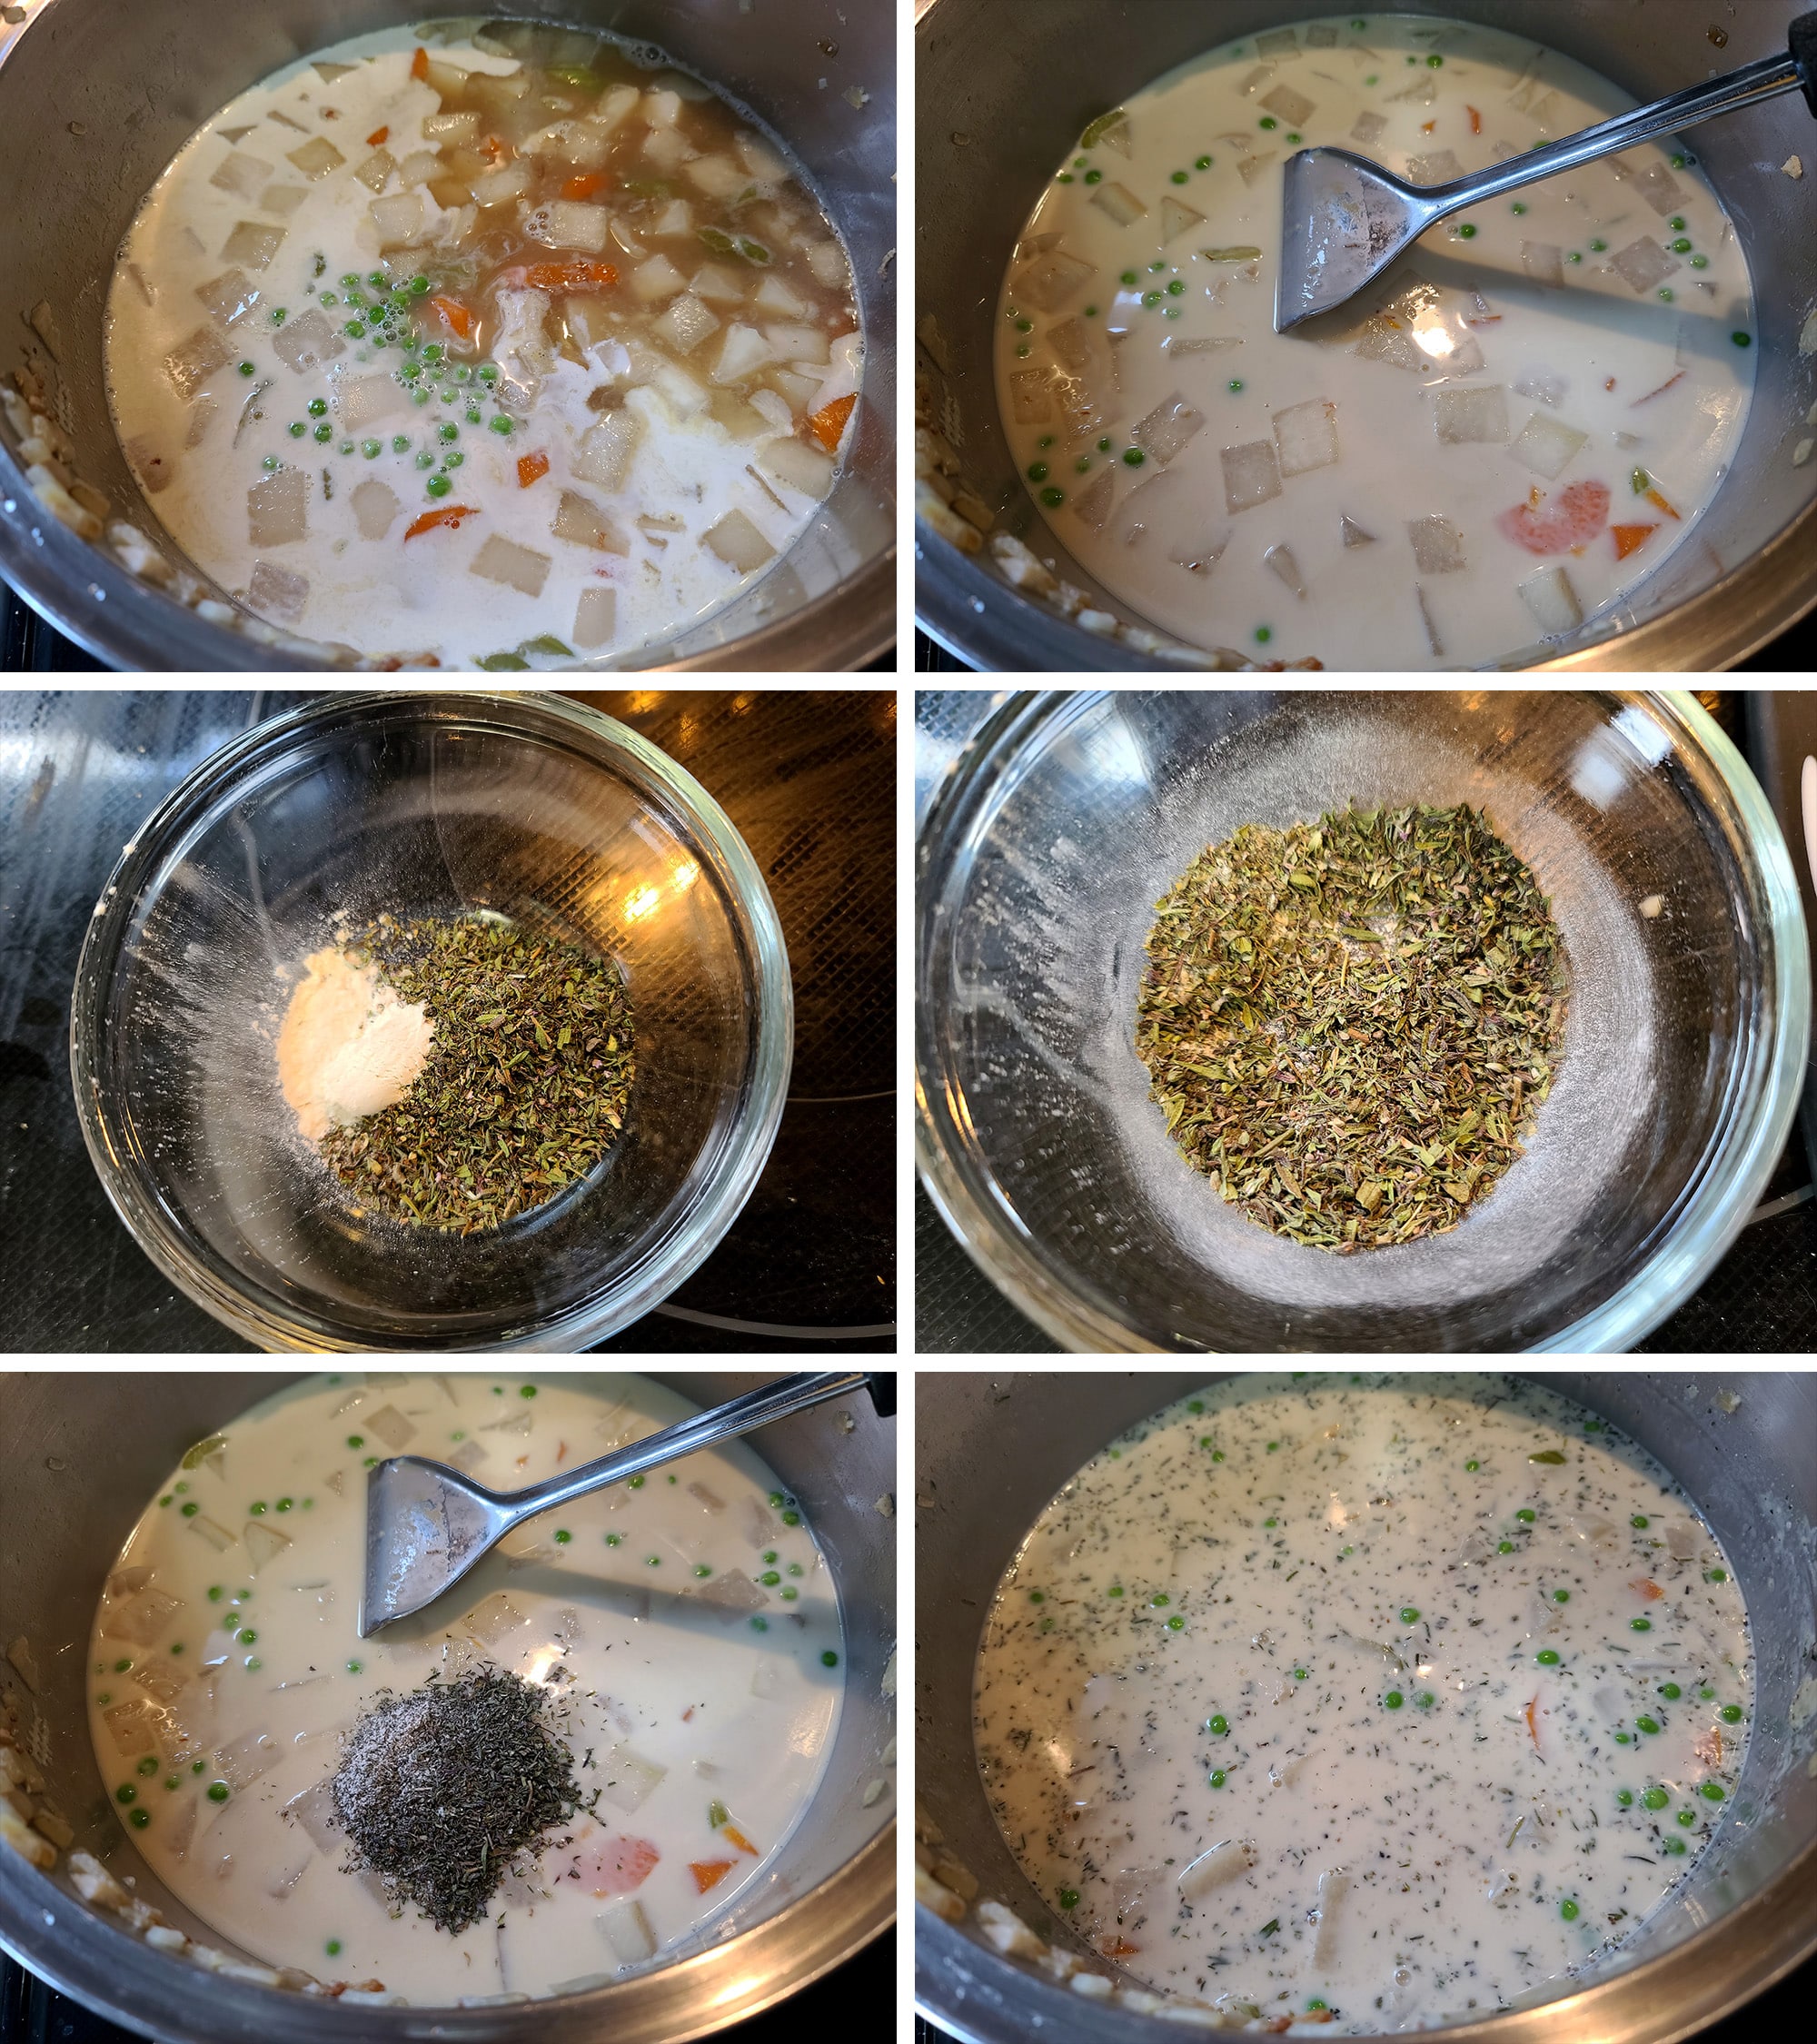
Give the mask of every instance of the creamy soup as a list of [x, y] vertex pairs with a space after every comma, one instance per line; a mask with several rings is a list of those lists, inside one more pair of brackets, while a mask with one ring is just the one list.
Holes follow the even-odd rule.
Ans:
[[1303, 146], [1342, 146], [1419, 184], [1442, 184], [1599, 122], [1634, 102], [1580, 63], [1497, 31], [1421, 15], [1331, 16], [1227, 44], [1176, 70], [1092, 124], [1042, 194], [1018, 242], [998, 305], [996, 371], [1005, 431], [1031, 496], [1066, 548], [1114, 597], [1187, 641], [1340, 669], [1467, 667], [1533, 656], [1586, 620], [1623, 617], [1625, 597], [1687, 540], [1733, 459], [1752, 393], [1754, 328], [1748, 273], [1728, 216], [1683, 149], [1646, 144], [1441, 222], [1357, 300], [1282, 337], [1273, 331], [1285, 159]]
[[[451, 1461], [492, 1489], [520, 1489], [649, 1434], [699, 1408], [640, 1377], [372, 1376], [319, 1377], [265, 1402], [185, 1456], [126, 1541], [96, 1618], [91, 1658], [91, 1733], [117, 1816], [155, 1874], [209, 1927], [264, 1962], [429, 2003], [534, 1994], [637, 1970], [694, 1949], [726, 1906], [774, 1881], [775, 1857], [815, 1791], [837, 1724], [844, 1676], [840, 1618], [829, 1573], [798, 1507], [751, 1449], [738, 1441], [581, 1500], [523, 1527], [442, 1601], [367, 1641], [358, 1634], [368, 1467], [400, 1451]], [[540, 1856], [515, 1865], [479, 1922], [452, 1936], [408, 1904], [397, 1917], [374, 1872], [355, 1865], [329, 1791], [347, 1733], [381, 1697], [491, 1666], [542, 1687], [572, 1760], [583, 1811], [557, 1830]]]
[[130, 465], [158, 519], [200, 569], [268, 621], [376, 657], [503, 670], [635, 651], [710, 616], [789, 549], [829, 492], [856, 407], [861, 352], [848, 262], [833, 230], [774, 140], [658, 52], [566, 30], [473, 21], [384, 32], [340, 44], [240, 94], [186, 144], [146, 199], [122, 248], [108, 295], [105, 357], [112, 413]]
[[978, 1658], [975, 1713], [978, 1761], [1003, 1836], [1039, 1891], [1078, 1939], [1150, 1989], [1269, 2016], [1311, 2015], [1352, 2033], [1418, 2027], [1505, 2009], [1617, 1946], [1661, 1904], [1724, 1821], [1749, 1731], [1752, 1674], [1747, 1613], [1723, 1550], [1680, 1486], [1635, 1444], [1567, 1400], [1506, 1378], [1240, 1376], [1173, 1405], [1106, 1447], [1046, 1509], [999, 1585]]

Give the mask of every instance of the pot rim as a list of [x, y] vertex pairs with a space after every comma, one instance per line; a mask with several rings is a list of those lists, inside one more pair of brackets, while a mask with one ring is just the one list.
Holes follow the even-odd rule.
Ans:
[[[1752, 854], [1762, 892], [1762, 925], [1773, 970], [1766, 999], [1771, 1038], [1751, 1044], [1739, 1071], [1756, 1104], [1749, 1126], [1723, 1125], [1691, 1190], [1643, 1265], [1606, 1300], [1532, 1346], [1531, 1353], [1619, 1353], [1649, 1334], [1694, 1292], [1740, 1233], [1782, 1148], [1798, 1109], [1811, 1034], [1812, 981], [1809, 943], [1796, 873], [1770, 804], [1738, 750], [1688, 691], [1614, 691], [1614, 698], [1663, 723], [1675, 750], [1702, 757], [1727, 795]], [[978, 829], [1004, 759], [1019, 757], [1051, 719], [1117, 691], [1052, 690], [1019, 692], [1005, 700], [972, 734], [929, 804], [917, 840], [915, 1156], [920, 1181], [945, 1223], [977, 1265], [1028, 1317], [1073, 1353], [1158, 1353], [1113, 1316], [1067, 1290], [1033, 1251], [1027, 1230], [988, 1177], [973, 1167], [970, 1145], [949, 1091], [923, 984], [941, 933], [942, 908], [931, 892], [938, 865]]]
[[645, 1315], [683, 1284], [717, 1246], [748, 1201], [770, 1155], [785, 1106], [793, 1050], [793, 981], [779, 919], [760, 871], [739, 831], [712, 796], [680, 764], [632, 729], [587, 706], [549, 694], [360, 690], [330, 693], [257, 725], [203, 760], [136, 829], [100, 898], [116, 907], [89, 922], [77, 967], [71, 1012], [69, 1068], [84, 1141], [109, 1200], [138, 1245], [171, 1282], [220, 1322], [269, 1351], [365, 1352], [385, 1344], [230, 1280], [193, 1252], [154, 1193], [132, 1166], [137, 1145], [98, 1098], [94, 1042], [125, 932], [144, 890], [198, 803], [351, 708], [368, 719], [405, 713], [431, 723], [493, 719], [520, 736], [554, 736], [630, 760], [635, 778], [654, 783], [673, 801], [714, 861], [743, 930], [752, 978], [757, 1039], [746, 1064], [743, 1132], [692, 1219], [628, 1285], [531, 1325], [472, 1330], [453, 1343], [423, 1335], [397, 1347], [571, 1350], [591, 1345]]
[[[1445, 2027], [1436, 2033], [1450, 2044], [1577, 2044], [1590, 2037], [1601, 2044], [1672, 2044], [1742, 2007], [1817, 1951], [1817, 1845], [1814, 1840], [1760, 1890], [1678, 1945], [1610, 1979], [1538, 2006]], [[1056, 2044], [1135, 2044], [1177, 2032], [1178, 2021], [1090, 2002], [970, 1938], [918, 1903], [916, 1911], [916, 2002], [929, 2019], [969, 2044], [1022, 2044], [1033, 2029]], [[972, 1976], [961, 1995], [946, 1991], [955, 1971]]]

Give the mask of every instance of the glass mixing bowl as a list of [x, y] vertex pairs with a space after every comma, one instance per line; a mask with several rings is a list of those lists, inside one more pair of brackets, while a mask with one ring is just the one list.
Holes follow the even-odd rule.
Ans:
[[[918, 1156], [928, 1193], [973, 1258], [1022, 1309], [1067, 1346], [1082, 1351], [1623, 1349], [1694, 1291], [1743, 1225], [1782, 1149], [1797, 1104], [1809, 1037], [1811, 972], [1804, 921], [1788, 852], [1766, 801], [1740, 756], [1689, 696], [1497, 691], [1391, 693], [1322, 690], [1048, 693], [1010, 698], [980, 727], [928, 809], [918, 845]], [[1171, 1146], [1132, 1041], [1152, 906], [1201, 850], [1247, 820], [1282, 828], [1354, 800], [1363, 808], [1472, 802], [1526, 862], [1551, 899], [1573, 975], [1564, 1057], [1526, 1154], [1458, 1228], [1421, 1241], [1341, 1256], [1276, 1237], [1226, 1205]]]
[[[761, 875], [728, 817], [691, 776], [628, 728], [578, 705], [542, 696], [336, 696], [260, 726], [204, 763], [145, 823], [110, 878], [84, 942], [73, 1006], [71, 1067], [85, 1142], [110, 1198], [140, 1245], [173, 1282], [235, 1331], [268, 1349], [575, 1348], [623, 1327], [674, 1291], [718, 1244], [754, 1186], [776, 1136], [791, 1063], [793, 996], [781, 930]], [[499, 1230], [463, 1237], [356, 1218], [296, 1126], [276, 1082], [275, 1034], [301, 959], [333, 938], [333, 918], [455, 915], [490, 909], [612, 958], [626, 975], [635, 1032], [636, 1076], [621, 1138], [586, 1178]]]

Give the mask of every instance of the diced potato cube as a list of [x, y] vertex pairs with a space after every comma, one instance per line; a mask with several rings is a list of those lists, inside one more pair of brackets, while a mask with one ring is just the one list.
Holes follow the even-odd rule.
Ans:
[[601, 1934], [621, 1965], [631, 1965], [649, 1960], [656, 1954], [656, 1943], [640, 1902], [632, 1896], [615, 1901], [595, 1919]]
[[764, 327], [764, 333], [776, 357], [785, 361], [813, 364], [828, 363], [830, 359], [829, 337], [821, 329], [803, 324], [772, 324]]
[[1583, 620], [1584, 613], [1580, 600], [1564, 566], [1544, 567], [1518, 584], [1516, 590], [1538, 622], [1543, 635], [1554, 636], [1574, 630]]
[[236, 224], [221, 252], [222, 260], [243, 265], [253, 271], [262, 271], [267, 267], [285, 239], [284, 230], [259, 223], [242, 221]]
[[1177, 392], [1158, 404], [1132, 429], [1131, 438], [1150, 458], [1164, 467], [1179, 454], [1205, 423], [1205, 415]]
[[1260, 441], [1222, 449], [1220, 456], [1227, 510], [1235, 514], [1258, 506], [1281, 495], [1281, 475], [1274, 441]]
[[423, 204], [420, 194], [412, 190], [372, 202], [367, 210], [382, 248], [414, 245], [428, 236]]
[[720, 327], [721, 322], [703, 303], [690, 293], [684, 293], [673, 301], [653, 324], [651, 331], [683, 354], [690, 353]]
[[681, 104], [680, 94], [672, 90], [651, 88], [644, 94], [642, 112], [645, 122], [653, 128], [673, 128], [679, 119]]
[[274, 183], [265, 188], [256, 202], [260, 211], [288, 219], [305, 201], [308, 195], [306, 187]]
[[728, 328], [712, 376], [714, 382], [722, 385], [740, 382], [777, 358], [767, 338], [754, 328], [735, 322]]
[[570, 463], [573, 475], [609, 491], [621, 489], [628, 468], [643, 430], [636, 413], [623, 408], [611, 412], [584, 433]]
[[730, 389], [716, 389], [709, 394], [707, 412], [736, 441], [750, 443], [769, 433], [791, 432], [795, 419], [789, 406], [776, 392], [760, 388], [752, 392], [750, 402]]
[[1460, 571], [1467, 567], [1462, 532], [1450, 520], [1441, 515], [1435, 515], [1409, 521], [1406, 528], [1415, 555], [1416, 567], [1421, 573], [1430, 574]]
[[582, 202], [555, 199], [535, 209], [524, 224], [532, 238], [555, 249], [570, 249], [598, 255], [607, 247], [611, 216], [607, 207]]
[[1588, 435], [1544, 413], [1534, 412], [1511, 444], [1510, 452], [1530, 470], [1550, 480], [1555, 478], [1587, 442]]
[[1506, 444], [1510, 435], [1505, 389], [1498, 385], [1439, 388], [1433, 392], [1435, 425], [1439, 442], [1447, 444], [1479, 443]]
[[438, 153], [432, 150], [422, 150], [411, 153], [398, 166], [402, 185], [407, 189], [425, 184], [441, 175], [444, 167]]
[[783, 320], [798, 321], [806, 317], [808, 307], [784, 279], [773, 273], [766, 273], [751, 302], [754, 310]]
[[613, 1747], [607, 1754], [601, 1771], [604, 1779], [600, 1792], [603, 1799], [626, 1813], [634, 1813], [666, 1777], [667, 1767], [644, 1760], [623, 1744]]
[[1336, 463], [1341, 456], [1335, 420], [1335, 406], [1331, 401], [1313, 400], [1283, 409], [1271, 417], [1280, 475], [1287, 478]]
[[450, 144], [468, 144], [479, 140], [481, 118], [476, 110], [459, 112], [441, 112], [425, 116], [422, 124], [422, 132], [426, 141], [437, 141]]
[[1447, 148], [1409, 157], [1406, 174], [1409, 183], [1429, 187], [1453, 182], [1465, 175], [1463, 165], [1455, 152]]
[[576, 648], [582, 650], [593, 650], [608, 643], [616, 633], [616, 590], [609, 585], [594, 584], [583, 589], [579, 596], [571, 638]]
[[524, 154], [556, 161], [580, 170], [599, 170], [604, 166], [611, 150], [610, 133], [591, 120], [569, 120], [557, 123], [527, 139], [521, 145]]
[[1161, 241], [1164, 247], [1203, 223], [1205, 216], [1194, 209], [1169, 196], [1164, 196], [1161, 203]]
[[758, 466], [767, 474], [809, 497], [824, 498], [832, 487], [836, 464], [820, 450], [795, 438], [779, 438], [770, 442], [758, 456]]
[[553, 558], [512, 541], [495, 532], [487, 536], [472, 562], [471, 572], [476, 576], [510, 586], [532, 598], [540, 596]]
[[848, 290], [850, 283], [849, 268], [842, 248], [837, 241], [824, 240], [811, 243], [806, 250], [806, 261], [817, 282], [830, 290]]
[[400, 507], [398, 498], [388, 485], [375, 478], [362, 480], [352, 491], [351, 498], [361, 536], [372, 541], [382, 540], [396, 518]]
[[346, 158], [324, 136], [315, 136], [288, 154], [287, 158], [299, 172], [313, 181], [317, 181], [343, 165]]
[[529, 193], [534, 182], [534, 174], [529, 163], [520, 160], [478, 174], [469, 180], [469, 187], [473, 200], [482, 207], [488, 208], [506, 203]]
[[396, 160], [387, 149], [381, 147], [374, 150], [353, 167], [351, 174], [376, 195], [382, 193], [397, 165]]
[[789, 181], [789, 170], [776, 151], [758, 135], [750, 130], [740, 130], [734, 138], [734, 147], [750, 178], [761, 185], [779, 185]]
[[1362, 359], [1379, 361], [1399, 368], [1423, 372], [1428, 362], [1405, 325], [1391, 313], [1383, 313], [1370, 318], [1363, 325], [1355, 352]]
[[192, 400], [202, 384], [231, 358], [215, 330], [206, 326], [196, 329], [178, 348], [166, 354], [164, 360], [165, 372], [179, 399], [186, 402]]
[[712, 154], [700, 156], [686, 164], [686, 174], [694, 184], [710, 197], [726, 201], [735, 199], [750, 186], [753, 181], [750, 174], [729, 154]]
[[644, 303], [655, 303], [687, 290], [687, 279], [666, 255], [656, 253], [630, 272], [627, 281], [632, 295]]
[[1043, 313], [1055, 314], [1063, 309], [1097, 273], [1095, 265], [1056, 247], [1041, 253], [1013, 275], [1009, 283], [1012, 300], [1018, 307], [1030, 305]]
[[561, 494], [558, 510], [551, 529], [554, 536], [570, 543], [621, 555], [630, 553], [629, 541], [601, 509], [579, 493], [565, 490]]
[[1260, 99], [1258, 104], [1266, 111], [1276, 115], [1290, 127], [1303, 128], [1316, 109], [1316, 104], [1287, 84], [1279, 84]]
[[231, 269], [218, 277], [195, 288], [194, 295], [213, 318], [224, 325], [230, 325], [256, 305], [261, 294], [261, 288], [254, 284], [239, 269]]
[[1388, 124], [1385, 117], [1374, 111], [1367, 111], [1359, 115], [1350, 133], [1350, 138], [1364, 147], [1371, 147], [1379, 141]]
[[1050, 423], [1053, 414], [1050, 373], [1044, 368], [1011, 371], [1009, 377], [1013, 422], [1019, 425]]
[[430, 179], [427, 189], [438, 206], [447, 213], [458, 215], [463, 207], [469, 209], [465, 223], [457, 218], [442, 223], [437, 237], [447, 245], [460, 249], [467, 245], [472, 217], [471, 188], [466, 179], [448, 174]]
[[741, 573], [752, 571], [774, 557], [775, 550], [743, 511], [734, 510], [727, 513], [703, 535], [703, 544], [730, 567]]
[[212, 186], [230, 193], [249, 203], [254, 202], [273, 173], [274, 166], [249, 154], [234, 150], [231, 151], [209, 179]]
[[256, 551], [295, 541], [306, 537], [307, 475], [299, 468], [283, 468], [263, 478], [247, 493], [250, 542]]
[[567, 297], [563, 303], [563, 316], [569, 330], [583, 349], [591, 351], [612, 338], [621, 323], [622, 314], [612, 301], [601, 296]]
[[766, 381], [776, 389], [788, 402], [792, 412], [799, 414], [814, 408], [822, 386], [820, 382], [783, 367], [773, 367], [767, 372]]
[[1563, 252], [1558, 244], [1523, 240], [1521, 246], [1522, 267], [1529, 279], [1550, 288], [1562, 288], [1564, 283]]
[[1656, 160], [1633, 175], [1632, 182], [1656, 214], [1663, 218], [1679, 211], [1684, 201], [1684, 190], [1663, 162]]
[[349, 432], [362, 432], [370, 422], [410, 409], [409, 400], [402, 385], [388, 374], [372, 374], [342, 381], [335, 393], [336, 412], [343, 428]]
[[271, 344], [275, 354], [296, 372], [303, 373], [344, 353], [346, 344], [322, 311], [313, 309], [291, 320], [273, 334]]
[[746, 295], [746, 284], [723, 266], [709, 263], [701, 265], [687, 286], [695, 296], [710, 303], [733, 304], [741, 303]]
[[1269, 151], [1243, 157], [1238, 163], [1236, 167], [1246, 184], [1252, 187], [1276, 160], [1276, 152]]
[[261, 560], [253, 565], [248, 588], [248, 602], [256, 612], [273, 621], [293, 625], [301, 618], [307, 602], [310, 584], [305, 577]]
[[1091, 203], [1104, 212], [1119, 226], [1128, 226], [1146, 215], [1147, 209], [1145, 203], [1121, 184], [1115, 181], [1100, 184], [1093, 194]]
[[1626, 281], [1636, 294], [1643, 294], [1655, 288], [1681, 267], [1680, 261], [1651, 236], [1641, 236], [1610, 258], [1610, 265]]
[[1069, 507], [1076, 517], [1096, 532], [1102, 531], [1111, 507], [1114, 487], [1113, 473], [1107, 469], [1101, 471], [1085, 490], [1072, 499]]
[[609, 134], [621, 125], [640, 104], [642, 94], [638, 86], [621, 84], [609, 88], [591, 118]]

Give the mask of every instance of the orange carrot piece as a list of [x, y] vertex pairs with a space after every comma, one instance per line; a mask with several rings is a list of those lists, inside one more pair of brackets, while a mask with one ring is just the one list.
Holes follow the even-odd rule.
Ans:
[[806, 422], [809, 430], [829, 454], [837, 452], [846, 426], [856, 403], [856, 395], [849, 395], [834, 401], [809, 417]]
[[1643, 546], [1650, 534], [1658, 529], [1657, 524], [1613, 524], [1610, 529], [1614, 540], [1618, 561], [1625, 559]]
[[601, 189], [606, 183], [605, 174], [594, 172], [578, 174], [567, 180], [561, 189], [561, 197], [570, 201], [585, 201]]
[[729, 1860], [717, 1860], [707, 1862], [690, 1862], [690, 1870], [694, 1879], [699, 1893], [704, 1894], [713, 1888], [732, 1868], [735, 1862]]
[[1465, 110], [1470, 119], [1471, 132], [1474, 135], [1480, 135], [1482, 129], [1482, 116], [1480, 111], [1467, 104]]
[[473, 322], [472, 312], [458, 301], [444, 294], [437, 294], [431, 298], [431, 304], [440, 314], [451, 331], [460, 338], [466, 339], [471, 335]]
[[1655, 488], [1649, 488], [1644, 493], [1648, 501], [1667, 516], [1675, 521], [1681, 521], [1681, 515], [1663, 495]]
[[1124, 1940], [1119, 1934], [1110, 1938], [1098, 1948], [1106, 1958], [1119, 1959], [1136, 1955], [1140, 1950], [1139, 1947]]
[[452, 505], [432, 510], [422, 514], [408, 527], [403, 536], [406, 541], [439, 527], [457, 529], [464, 519], [479, 514], [476, 508], [461, 505]]
[[517, 461], [517, 471], [520, 488], [526, 490], [549, 471], [550, 462], [547, 453], [537, 451], [520, 456]]
[[1657, 1601], [1664, 1596], [1663, 1589], [1650, 1578], [1631, 1579], [1629, 1587], [1638, 1592], [1648, 1601]]
[[508, 155], [508, 145], [497, 135], [490, 135], [480, 144], [481, 152], [487, 159], [489, 165], [496, 168]]
[[[611, 263], [579, 258], [563, 263], [541, 263], [521, 267], [521, 279], [529, 288], [556, 293], [572, 293], [608, 288], [618, 283], [618, 273]], [[518, 281], [520, 273], [518, 269], [503, 273], [508, 281]]]
[[1541, 1751], [1534, 1714], [1539, 1699], [1537, 1692], [1526, 1707], [1524, 1714], [1536, 1753]]
[[730, 1824], [727, 1824], [722, 1830], [722, 1836], [740, 1850], [754, 1857], [760, 1857], [759, 1851], [742, 1833]]
[[419, 45], [415, 49], [410, 70], [410, 76], [416, 80], [426, 80], [429, 67], [429, 60], [426, 48]]
[[366, 138], [368, 145], [375, 148], [384, 144], [389, 136], [389, 125], [382, 125]]

